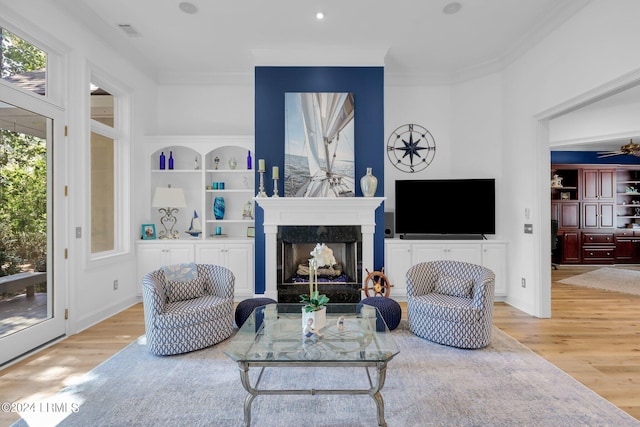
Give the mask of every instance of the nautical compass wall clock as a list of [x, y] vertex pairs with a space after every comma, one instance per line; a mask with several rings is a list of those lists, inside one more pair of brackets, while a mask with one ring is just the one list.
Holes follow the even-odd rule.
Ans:
[[395, 167], [404, 172], [413, 173], [421, 171], [428, 167], [434, 159], [436, 150], [435, 140], [429, 131], [425, 128], [416, 124], [407, 124], [399, 127], [390, 134], [387, 143], [387, 155], [390, 161]]

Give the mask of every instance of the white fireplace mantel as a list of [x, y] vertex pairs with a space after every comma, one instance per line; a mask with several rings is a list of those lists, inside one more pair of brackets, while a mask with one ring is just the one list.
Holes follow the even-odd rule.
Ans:
[[384, 197], [307, 198], [285, 197], [255, 197], [255, 201], [264, 211], [264, 220], [263, 224], [265, 237], [265, 296], [277, 300], [277, 234], [279, 226], [312, 225], [338, 225], [359, 226], [362, 234], [362, 266], [370, 271], [374, 271], [374, 253], [375, 211], [385, 199]]

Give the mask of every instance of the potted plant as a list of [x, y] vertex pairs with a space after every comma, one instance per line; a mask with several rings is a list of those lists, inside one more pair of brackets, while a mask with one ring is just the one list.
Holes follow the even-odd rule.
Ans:
[[325, 267], [331, 268], [337, 263], [331, 249], [323, 243], [315, 246], [314, 250], [309, 253], [312, 257], [309, 261], [309, 295], [300, 295], [301, 301], [304, 305], [302, 308], [302, 324], [303, 330], [309, 326], [309, 318], [313, 319], [312, 324], [317, 331], [326, 325], [326, 305], [330, 299], [324, 294], [319, 294], [318, 287], [318, 269]]

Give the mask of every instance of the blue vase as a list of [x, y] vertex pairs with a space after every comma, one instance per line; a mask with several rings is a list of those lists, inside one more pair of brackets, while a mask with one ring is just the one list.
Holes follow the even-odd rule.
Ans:
[[224, 218], [225, 208], [225, 202], [223, 197], [215, 197], [213, 206], [213, 210], [215, 218], [216, 219], [220, 220]]

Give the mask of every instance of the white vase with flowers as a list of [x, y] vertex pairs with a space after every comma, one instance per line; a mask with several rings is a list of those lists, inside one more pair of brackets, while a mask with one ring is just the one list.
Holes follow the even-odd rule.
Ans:
[[[330, 268], [336, 265], [336, 261], [332, 250], [323, 243], [321, 244], [316, 244], [315, 248], [309, 253], [312, 257], [309, 261], [309, 295], [300, 295], [301, 302], [305, 304], [302, 308], [302, 326], [303, 330], [308, 330], [311, 324], [314, 330], [318, 331], [326, 325], [326, 305], [330, 299], [324, 294], [319, 294], [318, 285], [318, 268]], [[310, 317], [313, 321], [309, 322]]]

